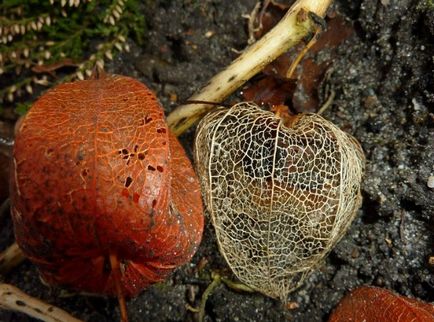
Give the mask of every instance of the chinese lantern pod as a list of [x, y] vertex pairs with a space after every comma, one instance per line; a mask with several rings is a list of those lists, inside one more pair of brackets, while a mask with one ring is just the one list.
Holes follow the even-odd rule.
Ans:
[[318, 115], [308, 114], [281, 117], [261, 109], [256, 104], [243, 102], [228, 109], [221, 109], [207, 115], [199, 124], [196, 137], [196, 166], [201, 182], [207, 208], [210, 213], [221, 252], [237, 277], [245, 284], [271, 297], [286, 300], [288, 293], [298, 287], [310, 272], [318, 266], [321, 261], [342, 237], [351, 223], [361, 203], [360, 185], [365, 161], [361, 147], [355, 139]]
[[44, 280], [50, 283], [92, 293], [116, 294], [108, 254], [114, 254], [119, 258], [125, 295], [134, 296], [148, 285], [163, 279], [178, 266], [188, 261], [195, 252], [200, 242], [203, 228], [203, 215], [199, 183], [190, 163], [177, 139], [170, 133], [164, 119], [164, 114], [154, 94], [140, 82], [123, 76], [103, 76], [99, 78], [60, 85], [45, 94], [33, 105], [20, 126], [16, 136], [11, 175], [11, 196], [13, 220], [17, 242], [28, 258], [37, 265]]
[[411, 322], [415, 321], [422, 322], [434, 322], [434, 305], [406, 297], [398, 295], [388, 290], [374, 287], [363, 286], [356, 289], [344, 297], [335, 309], [329, 318], [329, 322], [355, 322], [359, 321], [372, 322], [388, 322], [392, 321], [407, 322]]

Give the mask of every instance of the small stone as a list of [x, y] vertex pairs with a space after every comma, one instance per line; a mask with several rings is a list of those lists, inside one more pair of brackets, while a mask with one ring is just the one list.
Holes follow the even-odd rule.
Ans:
[[211, 38], [214, 34], [214, 32], [212, 31], [208, 31], [205, 33], [205, 37], [207, 38]]
[[429, 177], [427, 182], [427, 186], [432, 189], [433, 187], [434, 189], [434, 175], [432, 175], [430, 176]]
[[357, 248], [353, 248], [352, 252], [351, 253], [351, 257], [354, 259], [359, 257], [360, 255], [360, 253], [358, 249]]

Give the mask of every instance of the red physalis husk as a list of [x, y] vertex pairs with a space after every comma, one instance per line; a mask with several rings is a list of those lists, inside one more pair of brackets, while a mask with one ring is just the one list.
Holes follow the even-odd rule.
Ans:
[[406, 322], [416, 321], [425, 322], [434, 322], [434, 305], [410, 298], [398, 295], [388, 290], [376, 287], [363, 286], [354, 290], [343, 298], [330, 317], [329, 322], [346, 322], [350, 321], [381, 322], [389, 322], [393, 321]]
[[119, 76], [104, 76], [99, 78], [60, 85], [43, 95], [31, 108], [18, 130], [15, 142], [11, 175], [11, 201], [16, 240], [28, 258], [37, 265], [44, 280], [51, 284], [66, 286], [80, 291], [115, 295], [116, 291], [109, 256], [114, 254], [120, 262], [121, 283], [125, 296], [135, 296], [146, 286], [162, 280], [176, 268], [190, 260], [199, 245], [203, 229], [203, 212], [199, 184], [190, 163], [177, 139], [171, 134], [165, 122], [163, 111], [154, 94], [141, 83], [131, 78]]

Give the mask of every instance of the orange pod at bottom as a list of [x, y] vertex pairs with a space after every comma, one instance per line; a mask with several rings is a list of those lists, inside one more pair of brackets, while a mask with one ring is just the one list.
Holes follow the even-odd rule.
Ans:
[[398, 295], [388, 290], [375, 287], [364, 286], [356, 289], [344, 297], [334, 310], [329, 319], [329, 322], [359, 322], [363, 321], [368, 322], [434, 322], [434, 305], [406, 297]]

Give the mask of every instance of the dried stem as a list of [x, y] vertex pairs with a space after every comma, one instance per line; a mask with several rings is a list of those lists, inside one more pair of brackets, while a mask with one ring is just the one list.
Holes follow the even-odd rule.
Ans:
[[[249, 79], [260, 71], [271, 62], [296, 44], [314, 28], [314, 24], [308, 17], [307, 13], [311, 12], [322, 18], [325, 14], [327, 9], [332, 0], [297, 0], [278, 24], [263, 37], [251, 46], [225, 69], [211, 79], [205, 87], [191, 97], [190, 100], [200, 101], [221, 102]], [[205, 104], [188, 104], [179, 106], [166, 118], [170, 128], [175, 135], [180, 135], [213, 108], [213, 105]]]
[[[25, 256], [21, 250], [15, 242], [5, 250], [0, 253], [0, 275], [6, 275], [10, 271], [17, 266], [23, 261], [25, 260]], [[10, 200], [9, 198], [4, 201], [0, 207], [0, 220], [4, 219], [6, 215], [9, 215], [10, 204]]]
[[221, 276], [215, 273], [211, 275], [213, 280], [208, 286], [202, 295], [200, 304], [198, 312], [199, 312], [199, 319], [198, 317], [199, 322], [203, 322], [205, 317], [205, 309], [206, 303], [208, 298], [213, 292], [221, 283]]
[[312, 47], [317, 41], [319, 37], [321, 30], [322, 29], [317, 28], [315, 32], [315, 34], [312, 38], [299, 54], [298, 54], [296, 58], [291, 64], [287, 72], [286, 79], [291, 79], [296, 68], [305, 55]]
[[1, 253], [0, 254], [0, 275], [6, 275], [6, 274], [25, 260], [25, 257], [23, 253], [16, 243], [14, 243]]
[[128, 322], [128, 318], [125, 298], [122, 290], [121, 279], [121, 275], [120, 266], [118, 258], [115, 254], [110, 254], [110, 262], [112, 271], [112, 275], [114, 280], [120, 309], [121, 321], [122, 322]]
[[65, 311], [28, 295], [11, 285], [7, 284], [0, 284], [0, 308], [21, 312], [37, 319], [48, 322], [81, 322], [81, 320], [76, 319]]

